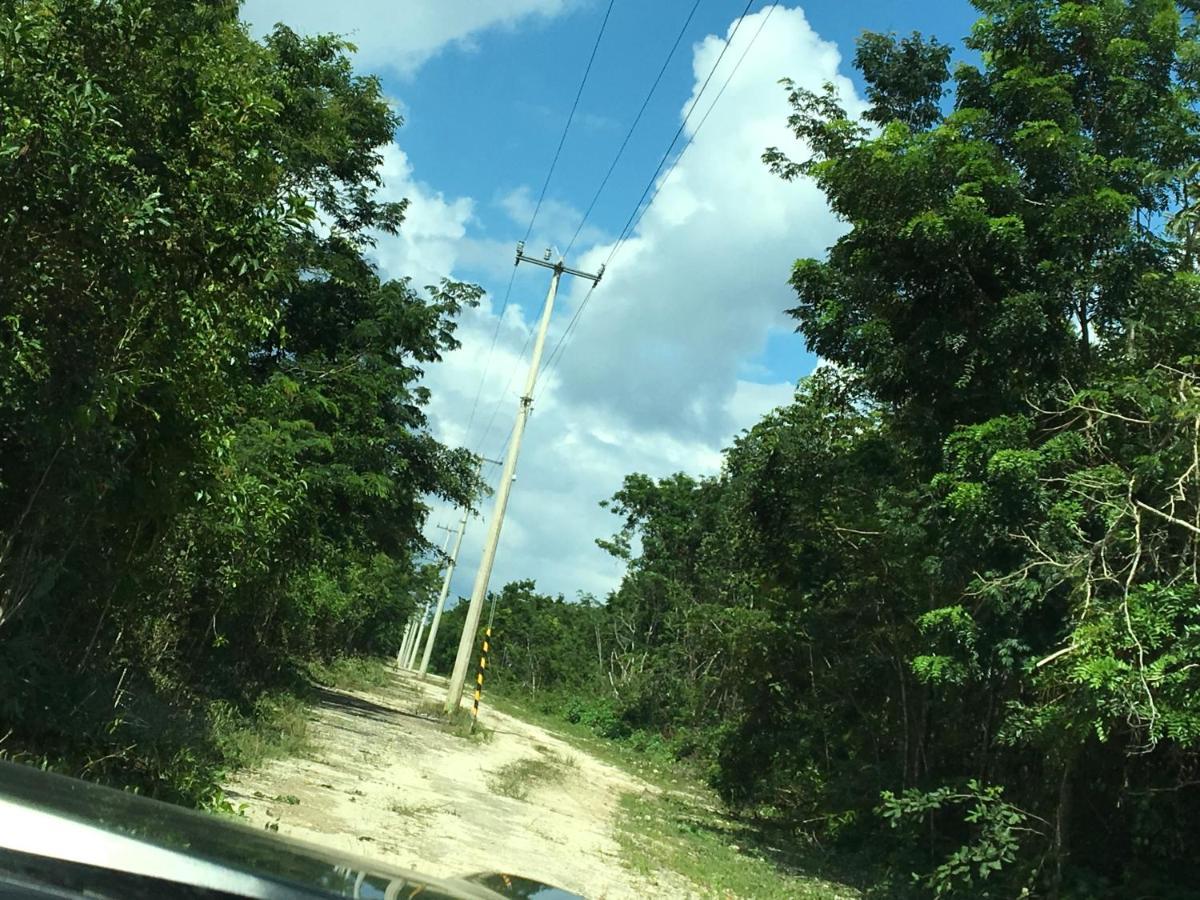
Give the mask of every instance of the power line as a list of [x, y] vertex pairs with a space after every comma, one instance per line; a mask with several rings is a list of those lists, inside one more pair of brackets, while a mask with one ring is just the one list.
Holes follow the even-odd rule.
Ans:
[[534, 331], [530, 330], [526, 337], [524, 344], [517, 358], [517, 362], [511, 369], [509, 378], [503, 390], [497, 398], [486, 426], [479, 440], [479, 451], [482, 452], [502, 404], [509, 392], [524, 360], [525, 354], [533, 338]]
[[[528, 240], [546, 194], [570, 129], [613, 8], [615, 0], [610, 0], [600, 27], [557, 147], [529, 222], [523, 240]], [[485, 360], [485, 364], [471, 409], [465, 434], [465, 442], [469, 444], [470, 433], [490, 368], [499, 333], [511, 294], [516, 274], [515, 265], [507, 285]], [[480, 441], [479, 449], [482, 453], [486, 431]]]
[[[665, 172], [662, 179], [658, 181], [649, 200], [638, 212], [629, 231], [622, 239], [630, 234], [653, 203], [662, 187], [694, 141], [699, 132], [717, 104], [756, 41], [764, 29], [771, 15], [777, 7], [779, 0], [775, 0], [768, 8], [757, 29], [733, 67], [710, 105], [682, 149]], [[609, 256], [606, 265], [616, 254], [621, 242], [618, 242]], [[726, 49], [731, 44], [736, 33], [736, 27], [727, 44]]]
[[[758, 27], [690, 136], [661, 179], [655, 184], [655, 179], [662, 166], [661, 162], [630, 218], [606, 260], [605, 267], [610, 264], [624, 242], [632, 233], [646, 211], [651, 207], [661, 188], [693, 142], [764, 29], [779, 0], [774, 0], [767, 10]], [[592, 295], [594, 285], [581, 302], [564, 331], [552, 349], [546, 368], [546, 376], [551, 372]], [[679, 134], [695, 109], [725, 52], [732, 43], [745, 16], [745, 11], [739, 20], [709, 73], [702, 87], [663, 159], [665, 161]], [[642, 202], [649, 190], [651, 184], [655, 186], [648, 202], [643, 207]], [[543, 382], [543, 386], [549, 382], [547, 377]]]
[[568, 324], [552, 349], [545, 371], [546, 378], [539, 389], [539, 393], [549, 381], [548, 377], [562, 352], [575, 326], [595, 289], [594, 284], [580, 303]]
[[[607, 185], [648, 105], [659, 85], [702, 0], [695, 0], [657, 74], [606, 173], [592, 198], [563, 255], [567, 255], [573, 247], [604, 189]], [[614, 0], [610, 0], [590, 57], [561, 137], [525, 235], [524, 240], [528, 240], [538, 213], [543, 202], [581, 96], [612, 9]], [[488, 423], [479, 442], [479, 448], [481, 453], [497, 415], [500, 405], [510, 389], [520, 366], [514, 368], [504, 389], [498, 398]], [[467, 431], [468, 437], [488, 370], [500, 327], [500, 320], [498, 319], [485, 365], [484, 376], [481, 380], [471, 412]], [[547, 366], [547, 371], [552, 367], [567, 335], [573, 327], [587, 299], [577, 310], [566, 330], [556, 343]], [[532, 336], [532, 332], [527, 337], [518, 359], [523, 359]], [[501, 316], [507, 305], [508, 292], [511, 291], [513, 278], [511, 276], [504, 304], [501, 309]]]
[[621, 158], [635, 130], [647, 108], [700, 4], [701, 0], [695, 0], [656, 76], [607, 171], [591, 200], [563, 255], [568, 256]]
[[[711, 80], [744, 21], [754, 0], [747, 0], [746, 6], [725, 43], [679, 127], [674, 135], [621, 232], [609, 258], [615, 255], [615, 251], [628, 233], [641, 205], [654, 186], [656, 180], [663, 167], [667, 162], [675, 145], [697, 107]], [[687, 144], [695, 138], [694, 132]]]
[[605, 31], [615, 0], [609, 0], [608, 5], [573, 103], [545, 180], [540, 193], [523, 240], [528, 240], [546, 194], [586, 84], [598, 49]]
[[485, 360], [485, 366], [479, 382], [464, 434], [464, 443], [468, 445], [471, 431], [483, 389], [486, 382], [498, 337], [514, 283], [517, 268], [514, 265], [504, 296]]

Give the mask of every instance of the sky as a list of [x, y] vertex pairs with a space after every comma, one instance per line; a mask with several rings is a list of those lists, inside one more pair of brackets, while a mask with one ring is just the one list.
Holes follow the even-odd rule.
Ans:
[[[603, 597], [618, 585], [623, 568], [594, 544], [621, 524], [598, 504], [613, 495], [627, 473], [713, 475], [720, 470], [721, 450], [770, 410], [789, 401], [796, 383], [818, 364], [784, 311], [796, 302], [786, 280], [797, 257], [821, 257], [844, 230], [812, 183], [779, 181], [760, 161], [764, 148], [778, 146], [797, 159], [806, 153], [787, 129], [783, 76], [810, 90], [832, 81], [851, 112], [863, 109], [861, 80], [851, 65], [855, 38], [863, 31], [924, 32], [960, 48], [976, 16], [968, 1], [811, 0], [803, 5], [756, 0], [730, 41], [747, 4], [739, 0], [701, 0], [627, 148], [571, 249], [567, 264], [592, 273], [606, 260], [648, 183], [655, 199], [619, 250], [550, 367], [542, 369], [490, 586], [530, 577], [544, 592]], [[460, 348], [426, 371], [431, 427], [440, 440], [499, 460], [504, 454], [549, 278], [548, 269], [513, 263], [516, 242], [524, 237], [610, 0], [246, 0], [242, 15], [257, 35], [281, 21], [301, 33], [341, 33], [357, 46], [355, 71], [376, 76], [406, 122], [382, 154], [386, 198], [411, 201], [400, 235], [381, 239], [374, 253], [382, 275], [431, 285], [446, 277], [479, 283], [488, 294], [459, 320]], [[527, 253], [566, 249], [693, 5], [693, 0], [614, 0], [591, 70], [529, 239]], [[470, 522], [452, 585], [452, 597], [470, 594], [493, 501], [487, 498]], [[728, 77], [728, 85], [675, 168], [652, 180], [659, 162], [727, 41], [729, 46], [671, 158], [693, 132]], [[587, 283], [564, 277], [552, 321], [545, 363], [587, 292]], [[426, 535], [441, 545], [440, 524], [456, 525], [458, 513], [436, 503]], [[484, 471], [496, 483], [498, 465]]]

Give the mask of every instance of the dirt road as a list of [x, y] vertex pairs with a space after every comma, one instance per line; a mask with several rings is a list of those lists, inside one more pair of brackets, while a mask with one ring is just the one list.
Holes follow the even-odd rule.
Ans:
[[655, 790], [626, 773], [578, 751], [542, 729], [489, 709], [484, 720], [494, 734], [487, 742], [450, 734], [431, 713], [445, 692], [442, 682], [424, 683], [397, 673], [391, 685], [371, 692], [325, 691], [309, 728], [314, 752], [304, 757], [272, 761], [256, 770], [239, 772], [225, 787], [233, 804], [243, 804], [248, 823], [332, 848], [375, 858], [439, 878], [496, 870], [537, 879], [594, 898], [690, 897], [695, 891], [671, 872], [648, 881], [623, 867], [613, 835], [614, 808], [622, 792]]

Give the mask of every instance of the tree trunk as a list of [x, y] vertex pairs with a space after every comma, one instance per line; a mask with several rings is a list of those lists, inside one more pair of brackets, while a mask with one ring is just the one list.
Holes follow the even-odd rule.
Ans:
[[1072, 795], [1071, 790], [1071, 778], [1073, 770], [1073, 760], [1068, 760], [1062, 771], [1059, 788], [1053, 840], [1054, 870], [1050, 896], [1057, 899], [1061, 890], [1064, 866], [1069, 852], [1069, 819]]

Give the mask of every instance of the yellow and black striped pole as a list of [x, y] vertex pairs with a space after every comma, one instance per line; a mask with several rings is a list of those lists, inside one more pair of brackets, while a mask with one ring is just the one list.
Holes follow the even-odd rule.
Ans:
[[492, 630], [490, 624], [485, 631], [474, 693], [472, 712], [471, 730], [473, 730], [478, 717], [479, 708], [484, 680], [484, 675], [487, 665], [487, 659], [490, 648], [490, 641]]

